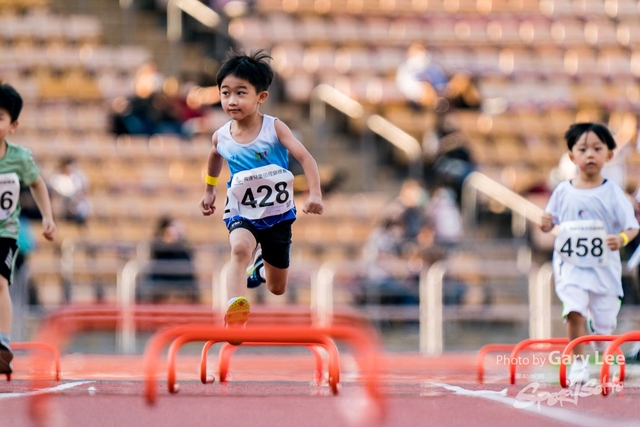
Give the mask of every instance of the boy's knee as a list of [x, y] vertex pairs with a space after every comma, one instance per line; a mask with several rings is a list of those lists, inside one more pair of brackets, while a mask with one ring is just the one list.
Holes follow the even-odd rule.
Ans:
[[235, 243], [231, 248], [231, 257], [236, 258], [242, 259], [247, 258], [247, 259], [251, 257], [253, 252], [253, 248], [249, 244], [243, 243]]
[[584, 321], [584, 316], [580, 313], [576, 311], [570, 311], [567, 315], [566, 317], [568, 322], [580, 322]]
[[270, 292], [275, 295], [282, 295], [285, 293], [286, 287], [286, 283], [269, 283], [267, 280], [267, 286]]

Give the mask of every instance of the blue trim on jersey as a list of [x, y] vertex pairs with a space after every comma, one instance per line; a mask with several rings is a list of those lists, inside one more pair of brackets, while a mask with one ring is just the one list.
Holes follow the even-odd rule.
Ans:
[[290, 210], [282, 214], [276, 215], [261, 219], [257, 220], [253, 220], [242, 217], [238, 215], [225, 219], [224, 220], [226, 226], [228, 229], [231, 223], [237, 220], [241, 220], [249, 222], [258, 230], [263, 230], [271, 227], [283, 221], [290, 220], [295, 220], [297, 211], [295, 207]]

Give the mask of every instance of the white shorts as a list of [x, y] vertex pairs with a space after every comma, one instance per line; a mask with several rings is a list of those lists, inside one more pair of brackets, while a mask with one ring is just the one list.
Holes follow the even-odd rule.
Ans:
[[617, 324], [617, 316], [619, 312], [621, 304], [620, 298], [614, 295], [607, 295], [597, 294], [586, 290], [576, 285], [565, 285], [556, 290], [557, 295], [563, 304], [562, 315], [564, 319], [571, 312], [576, 312], [588, 319], [588, 325], [591, 334], [608, 335], [612, 334]]

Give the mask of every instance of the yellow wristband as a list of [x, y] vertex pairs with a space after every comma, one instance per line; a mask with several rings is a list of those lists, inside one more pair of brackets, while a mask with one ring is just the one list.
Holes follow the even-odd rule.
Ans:
[[629, 243], [629, 239], [628, 235], [624, 232], [621, 232], [618, 234], [622, 237], [623, 241], [623, 247], [627, 245]]
[[216, 186], [218, 182], [219, 177], [213, 177], [209, 175], [207, 175], [205, 179], [206, 184], [213, 186]]

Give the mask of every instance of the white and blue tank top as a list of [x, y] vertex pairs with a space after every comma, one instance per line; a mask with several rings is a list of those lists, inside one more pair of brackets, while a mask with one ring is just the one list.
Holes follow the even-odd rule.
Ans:
[[227, 200], [223, 217], [227, 227], [234, 221], [242, 219], [250, 222], [258, 229], [268, 228], [280, 222], [295, 219], [296, 211], [293, 199], [293, 176], [288, 169], [289, 163], [288, 151], [278, 139], [275, 128], [275, 116], [263, 115], [261, 130], [257, 137], [249, 144], [240, 144], [233, 139], [230, 129], [233, 121], [228, 122], [218, 130], [217, 152], [227, 161], [231, 175], [228, 183]]

